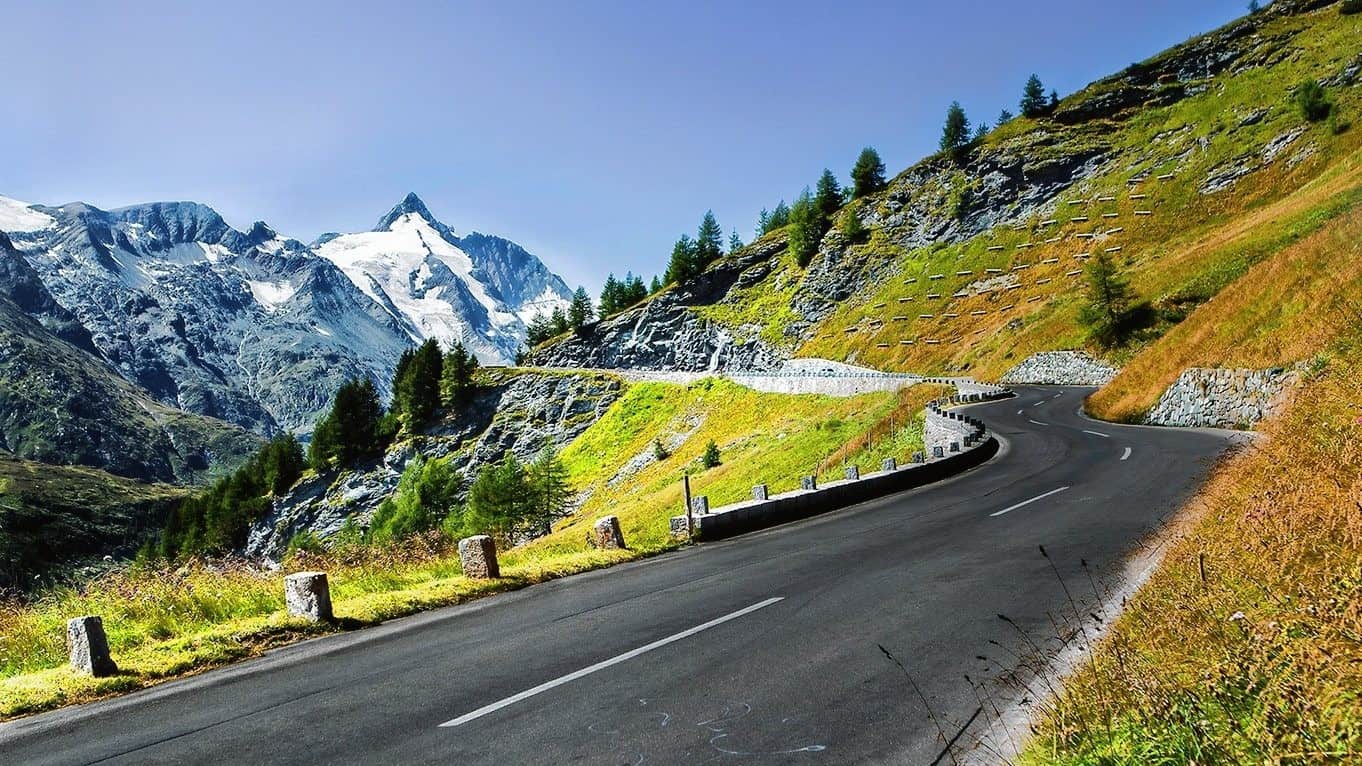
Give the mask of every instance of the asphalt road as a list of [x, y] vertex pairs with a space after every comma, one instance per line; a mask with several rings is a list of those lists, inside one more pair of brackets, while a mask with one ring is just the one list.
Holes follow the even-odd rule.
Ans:
[[962, 477], [822, 517], [392, 622], [369, 630], [312, 640], [233, 667], [107, 701], [0, 725], [0, 763], [443, 763], [447, 764], [934, 763], [950, 737], [967, 744], [988, 724], [989, 714], [970, 718], [992, 692], [964, 680], [997, 679], [1027, 651], [1025, 639], [996, 615], [1005, 614], [1038, 643], [1055, 638], [1055, 624], [1074, 609], [1039, 546], [1044, 545], [1076, 600], [1096, 600], [1080, 560], [1100, 575], [1115, 573], [1130, 552], [1190, 495], [1230, 439], [1225, 433], [1112, 426], [1078, 416], [1085, 389], [1023, 388], [1018, 398], [973, 408], [1006, 442], [999, 457]]

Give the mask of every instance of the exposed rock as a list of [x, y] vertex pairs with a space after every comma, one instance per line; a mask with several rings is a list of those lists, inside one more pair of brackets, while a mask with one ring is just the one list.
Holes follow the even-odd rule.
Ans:
[[107, 638], [99, 616], [85, 616], [67, 620], [67, 640], [70, 665], [83, 673], [97, 677], [105, 677], [115, 675], [118, 669], [110, 654]]
[[1118, 374], [1119, 370], [1081, 351], [1041, 352], [1030, 357], [1006, 373], [1001, 379], [1002, 384], [1064, 385], [1079, 386], [1102, 386], [1109, 382]]
[[473, 401], [457, 413], [449, 413], [422, 436], [395, 445], [380, 459], [352, 470], [309, 478], [275, 501], [270, 512], [250, 529], [244, 552], [252, 557], [279, 557], [295, 534], [306, 531], [324, 540], [340, 531], [349, 519], [365, 528], [377, 507], [395, 491], [404, 467], [419, 454], [427, 458], [447, 458], [464, 477], [464, 490], [482, 468], [497, 461], [508, 451], [524, 462], [530, 460], [548, 443], [561, 450], [601, 417], [622, 392], [619, 380], [596, 374], [498, 373], [492, 386], [481, 390]]
[[1151, 425], [1187, 427], [1249, 428], [1273, 413], [1282, 402], [1284, 393], [1300, 379], [1299, 371], [1277, 368], [1265, 370], [1192, 368], [1183, 373], [1165, 393], [1144, 420]]
[[488, 535], [479, 535], [460, 540], [458, 546], [463, 574], [468, 579], [495, 579], [500, 577], [495, 541]]

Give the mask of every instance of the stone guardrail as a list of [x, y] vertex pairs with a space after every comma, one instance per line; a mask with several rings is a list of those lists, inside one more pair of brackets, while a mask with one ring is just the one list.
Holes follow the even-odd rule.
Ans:
[[[934, 421], [953, 436], [948, 444], [929, 445], [930, 454], [919, 453], [912, 464], [900, 467], [892, 459], [885, 461], [884, 471], [863, 475], [849, 469], [847, 479], [819, 487], [813, 477], [803, 477], [801, 489], [769, 497], [765, 484], [754, 488], [754, 500], [709, 510], [706, 497], [693, 497], [692, 514], [671, 518], [671, 535], [701, 541], [716, 540], [814, 516], [923, 486], [960, 474], [986, 462], [998, 453], [1000, 446], [981, 420], [945, 408], [957, 404], [979, 403], [1013, 396], [1009, 389], [968, 381], [976, 390], [934, 401], [928, 405], [929, 429]], [[954, 385], [965, 381], [928, 378], [926, 382], [944, 382]]]

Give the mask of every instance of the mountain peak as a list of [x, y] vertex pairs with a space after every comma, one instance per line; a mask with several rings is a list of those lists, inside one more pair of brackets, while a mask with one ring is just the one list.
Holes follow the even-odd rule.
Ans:
[[429, 210], [422, 199], [414, 192], [409, 192], [401, 202], [390, 210], [379, 222], [375, 228], [376, 232], [390, 229], [392, 223], [404, 215], [417, 215], [433, 225], [439, 225], [438, 221]]

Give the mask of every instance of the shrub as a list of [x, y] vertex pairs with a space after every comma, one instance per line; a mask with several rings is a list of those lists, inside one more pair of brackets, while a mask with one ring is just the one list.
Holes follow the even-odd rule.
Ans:
[[1311, 79], [1302, 83], [1297, 90], [1295, 99], [1305, 119], [1311, 122], [1318, 122], [1329, 118], [1333, 111], [1333, 104], [1329, 98], [1328, 93], [1318, 81]]
[[702, 458], [702, 464], [706, 469], [710, 469], [719, 466], [721, 462], [720, 450], [715, 442], [712, 439], [707, 445]]
[[660, 462], [670, 458], [670, 453], [662, 443], [660, 438], [655, 438], [653, 445], [653, 454], [656, 461]]
[[1340, 13], [1343, 15], [1350, 15], [1362, 12], [1362, 0], [1344, 0], [1340, 8]]

